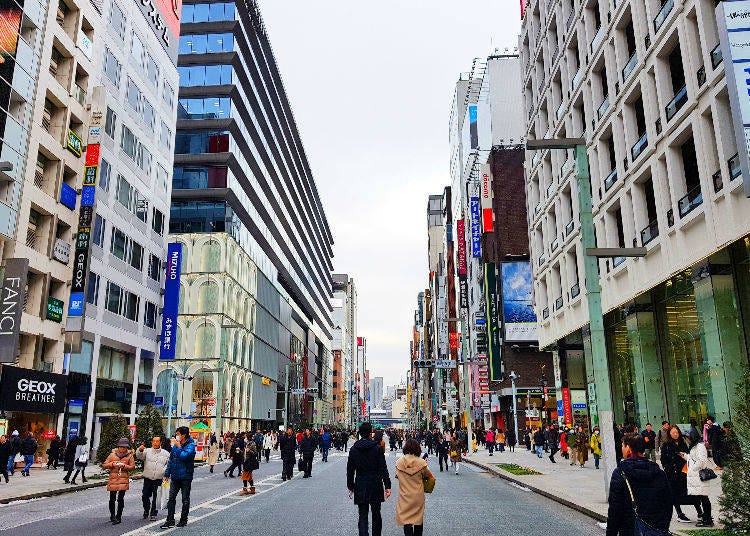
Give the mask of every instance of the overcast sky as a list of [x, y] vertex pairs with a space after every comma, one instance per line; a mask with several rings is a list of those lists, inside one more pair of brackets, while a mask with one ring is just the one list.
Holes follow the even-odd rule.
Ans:
[[514, 50], [520, 28], [519, 0], [260, 0], [262, 13], [334, 238], [335, 271], [352, 275], [358, 288], [359, 334], [368, 339], [368, 366], [371, 376], [384, 376], [385, 386], [399, 382], [408, 370], [408, 351], [417, 293], [427, 285], [426, 203], [429, 194], [439, 194], [449, 182], [448, 123], [453, 90], [460, 73], [469, 71], [474, 57], [485, 57], [496, 48]]

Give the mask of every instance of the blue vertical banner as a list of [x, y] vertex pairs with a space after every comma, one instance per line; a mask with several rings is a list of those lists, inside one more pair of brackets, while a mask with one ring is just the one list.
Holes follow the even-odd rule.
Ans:
[[479, 197], [470, 197], [471, 234], [472, 254], [473, 258], [481, 258], [481, 225], [480, 202]]
[[469, 106], [469, 118], [470, 140], [470, 149], [479, 149], [478, 130], [478, 111], [476, 105], [471, 105], [473, 106]]
[[182, 245], [181, 243], [170, 243], [168, 246], [168, 252], [166, 266], [166, 275], [163, 308], [163, 315], [160, 345], [160, 360], [173, 360], [176, 356], [176, 341], [180, 288]]

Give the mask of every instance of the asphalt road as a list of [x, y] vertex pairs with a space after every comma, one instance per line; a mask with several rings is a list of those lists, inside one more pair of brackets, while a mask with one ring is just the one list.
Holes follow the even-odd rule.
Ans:
[[[257, 495], [240, 497], [241, 480], [224, 478], [221, 472], [228, 465], [218, 465], [214, 474], [209, 474], [207, 468], [198, 468], [194, 479], [190, 520], [188, 527], [161, 532], [159, 528], [165, 517], [161, 511], [158, 522], [143, 521], [140, 498], [141, 482], [133, 482], [127, 493], [122, 525], [112, 526], [109, 521], [108, 494], [103, 488], [82, 491], [62, 496], [0, 506], [0, 532], [22, 535], [150, 535], [160, 533], [186, 535], [226, 534], [318, 535], [357, 534], [357, 513], [345, 487], [346, 454], [333, 450], [326, 464], [316, 456], [312, 479], [303, 479], [296, 472], [293, 481], [284, 483], [280, 480], [281, 462], [277, 459], [263, 464], [255, 474]], [[459, 475], [439, 471], [435, 460], [431, 459], [430, 464], [437, 479], [436, 491], [427, 498], [425, 533], [455, 536], [506, 535], [511, 536], [535, 536], [548, 532], [581, 535], [604, 535], [593, 520], [552, 501], [493, 477], [477, 468], [464, 464]], [[404, 534], [395, 523], [397, 480], [393, 479], [394, 495], [383, 505], [384, 535]], [[387, 460], [392, 476], [397, 455], [388, 453]]]

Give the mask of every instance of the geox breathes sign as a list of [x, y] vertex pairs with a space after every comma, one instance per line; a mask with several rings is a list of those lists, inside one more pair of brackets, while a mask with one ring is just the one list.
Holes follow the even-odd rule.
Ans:
[[45, 413], [59, 413], [64, 411], [67, 392], [67, 375], [48, 373], [5, 365], [2, 370], [2, 379], [0, 383], [0, 410]]
[[26, 259], [12, 258], [6, 260], [5, 270], [0, 297], [0, 363], [13, 363], [17, 355], [22, 312], [25, 299], [25, 291], [29, 261]]

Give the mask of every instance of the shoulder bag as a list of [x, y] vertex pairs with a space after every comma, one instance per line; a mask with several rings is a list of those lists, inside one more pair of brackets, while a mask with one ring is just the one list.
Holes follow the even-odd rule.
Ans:
[[717, 478], [717, 474], [712, 469], [708, 468], [704, 468], [699, 471], [699, 477], [701, 481], [708, 481]]
[[423, 477], [423, 482], [424, 492], [430, 494], [433, 492], [436, 482], [434, 475], [430, 472], [429, 477]]
[[634, 519], [634, 536], [670, 536], [670, 533], [653, 527], [644, 521], [638, 514], [636, 501], [630, 484], [623, 470], [619, 469], [628, 489], [633, 509]]

